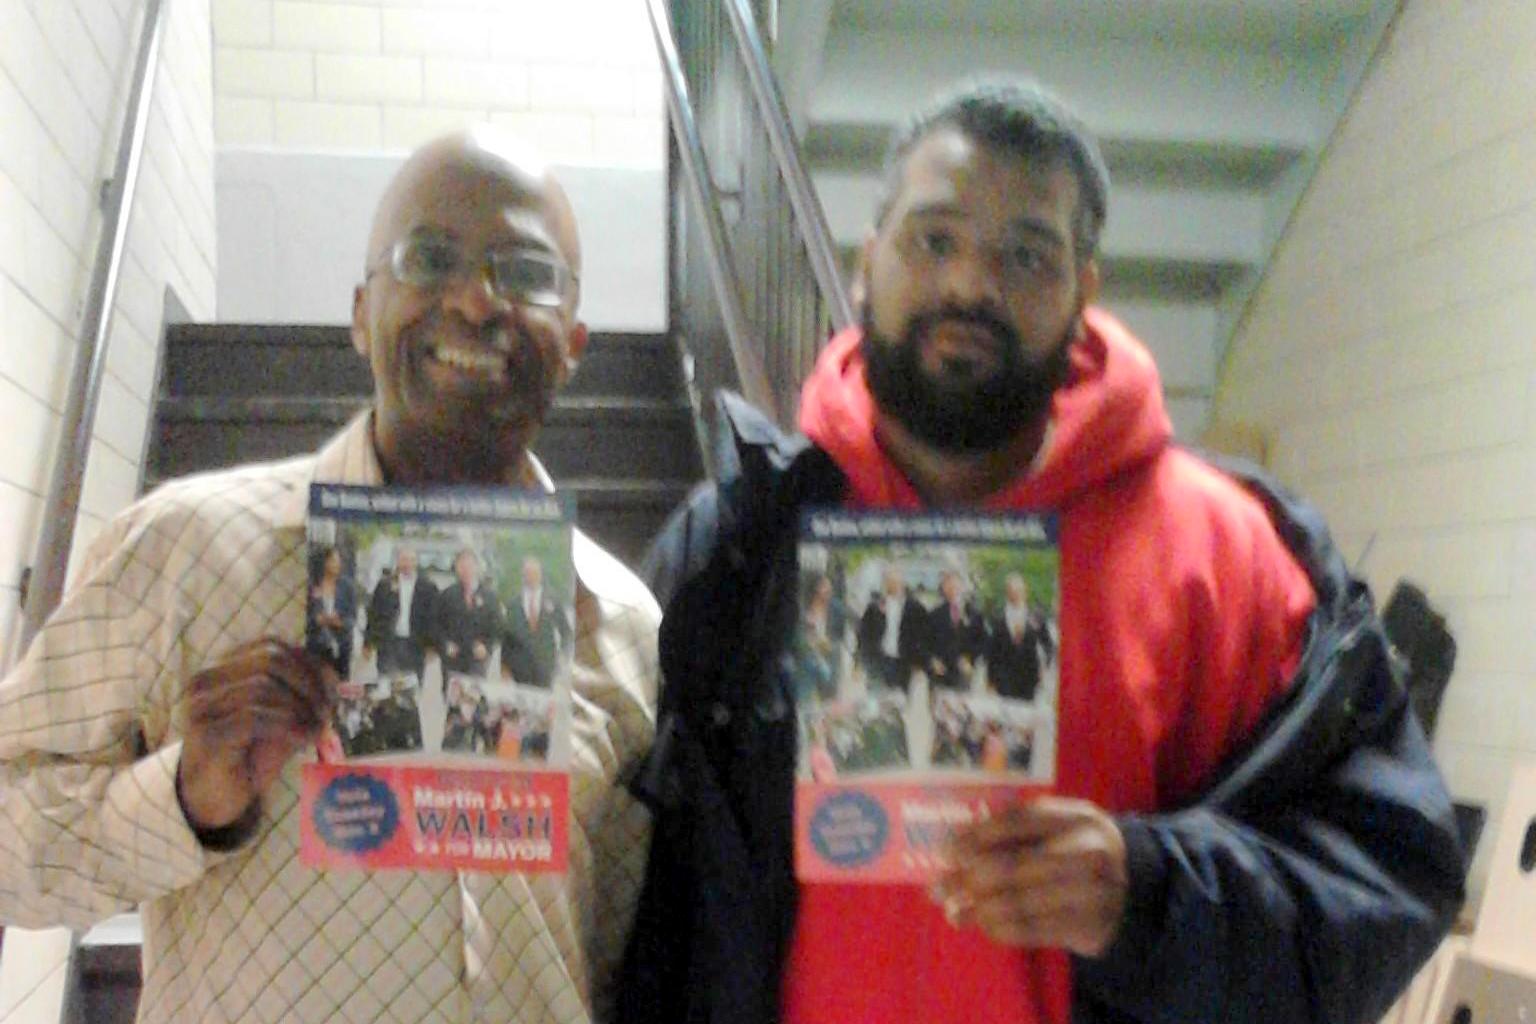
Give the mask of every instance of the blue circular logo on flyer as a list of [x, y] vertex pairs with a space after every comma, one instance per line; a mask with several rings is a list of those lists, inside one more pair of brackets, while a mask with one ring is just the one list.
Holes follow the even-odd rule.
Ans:
[[856, 790], [843, 790], [821, 800], [813, 812], [809, 825], [809, 838], [817, 854], [834, 866], [851, 869], [864, 866], [876, 860], [885, 849], [890, 835], [889, 818], [881, 804], [864, 792]]
[[400, 823], [399, 804], [387, 784], [380, 779], [360, 774], [337, 777], [323, 788], [316, 799], [312, 812], [313, 821], [317, 834], [327, 846], [345, 853], [361, 854], [370, 852], [384, 845], [395, 835]]

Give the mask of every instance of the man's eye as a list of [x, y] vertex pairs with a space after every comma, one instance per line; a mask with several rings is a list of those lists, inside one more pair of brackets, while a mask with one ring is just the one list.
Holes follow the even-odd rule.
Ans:
[[460, 263], [458, 248], [445, 242], [417, 241], [407, 244], [401, 255], [401, 269], [406, 280], [439, 281], [455, 273]]
[[1032, 271], [1042, 268], [1046, 263], [1046, 255], [1037, 247], [1026, 245], [1016, 245], [1008, 250], [1008, 256], [1011, 266], [1016, 269], [1026, 271]]
[[556, 306], [564, 299], [568, 282], [568, 273], [562, 263], [545, 253], [515, 250], [488, 254], [488, 261], [496, 289], [505, 299], [531, 305]]
[[498, 281], [502, 286], [515, 292], [544, 291], [556, 289], [556, 267], [549, 262], [520, 254], [493, 255], [492, 262]]
[[954, 250], [954, 242], [950, 232], [930, 229], [919, 232], [918, 237], [918, 243], [921, 250], [927, 254], [940, 257], [949, 255]]

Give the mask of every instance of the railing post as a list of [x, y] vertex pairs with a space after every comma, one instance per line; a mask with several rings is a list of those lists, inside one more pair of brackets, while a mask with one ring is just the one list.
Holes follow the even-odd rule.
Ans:
[[745, 0], [722, 0], [729, 18], [753, 93], [762, 116], [762, 125], [785, 184], [785, 190], [823, 298], [827, 305], [834, 329], [854, 322], [852, 308], [837, 266], [831, 234], [793, 135], [787, 111], [771, 69], [753, 13]]
[[[710, 345], [718, 327], [710, 321], [717, 310], [733, 368], [704, 380], [705, 387], [736, 384], [751, 401], [787, 426], [793, 423], [800, 383], [830, 329], [841, 328], [854, 320], [831, 235], [805, 167], [765, 50], [764, 35], [772, 32], [773, 0], [647, 0], [660, 57], [676, 154], [677, 187], [688, 192], [687, 217], [699, 217], [687, 244], [703, 250], [698, 260], [690, 247], [669, 272], [675, 296], [707, 275], [714, 304], [705, 310], [693, 291], [674, 307], [674, 323], [698, 345]], [[729, 223], [722, 206], [730, 199], [739, 209], [739, 222]], [[716, 179], [721, 174], [741, 176], [726, 187]], [[700, 364], [711, 368], [718, 360], [705, 357]]]
[[666, 98], [681, 165], [704, 230], [710, 274], [745, 396], [762, 408], [773, 408], [773, 394], [760, 357], [752, 344], [751, 329], [744, 310], [735, 263], [717, 198], [712, 191], [709, 167], [689, 99], [688, 85], [675, 43], [674, 28], [664, 0], [647, 0], [652, 27], [661, 58]]

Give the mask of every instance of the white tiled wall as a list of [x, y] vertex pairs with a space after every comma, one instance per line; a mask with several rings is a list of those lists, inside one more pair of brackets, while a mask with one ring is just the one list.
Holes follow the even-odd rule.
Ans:
[[[101, 220], [97, 204], [99, 182], [112, 168], [143, 7], [142, 0], [0, 0], [0, 404], [6, 436], [0, 447], [0, 655], [12, 654], [20, 572], [35, 544]], [[109, 515], [133, 499], [145, 437], [165, 289], [171, 286], [194, 316], [211, 313], [214, 297], [214, 205], [210, 12], [207, 0], [173, 0], [169, 17], [109, 343], [106, 373], [86, 483], [77, 551]]]
[[664, 162], [663, 107], [655, 49], [642, 2], [631, 0], [212, 0], [215, 49], [216, 131], [221, 145], [306, 150], [406, 150], [442, 131], [487, 120], [524, 133], [552, 163], [656, 168]]
[[[1536, 172], [1536, 5], [1526, 0], [1484, 0], [1478, 3], [1408, 0], [1319, 169], [1223, 368], [1217, 405], [1224, 416], [1262, 424], [1271, 431], [1277, 470], [1323, 506], [1351, 559], [1377, 537], [1364, 569], [1382, 598], [1400, 576], [1416, 580], [1447, 611], [1460, 646], [1459, 664], [1442, 710], [1435, 748], [1457, 796], [1490, 803], [1495, 822], [1513, 760], [1536, 757]], [[1474, 888], [1480, 888], [1485, 866], [1474, 868]]]

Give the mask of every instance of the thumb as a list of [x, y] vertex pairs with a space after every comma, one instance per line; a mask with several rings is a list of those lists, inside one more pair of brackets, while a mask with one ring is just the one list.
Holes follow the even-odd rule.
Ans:
[[277, 780], [286, 764], [310, 737], [307, 733], [293, 732], [285, 735], [261, 739], [253, 743], [249, 749], [246, 765], [253, 793], [257, 797], [263, 796]]

